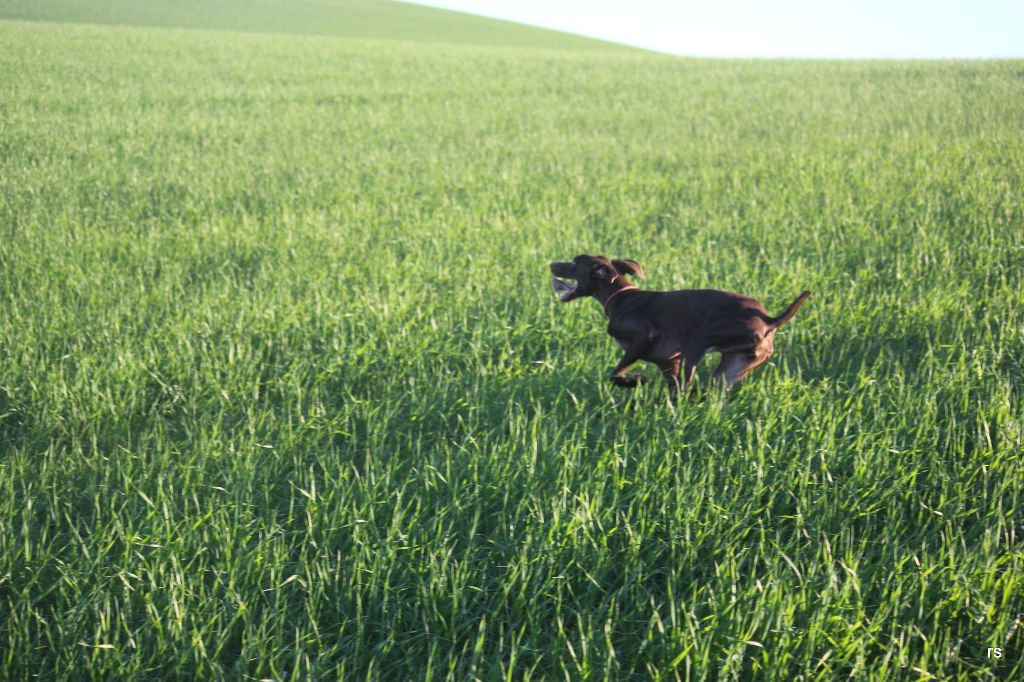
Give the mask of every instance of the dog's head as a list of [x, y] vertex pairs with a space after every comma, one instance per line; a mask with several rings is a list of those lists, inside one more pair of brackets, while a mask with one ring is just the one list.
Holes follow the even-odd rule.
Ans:
[[[625, 259], [610, 260], [604, 256], [581, 255], [576, 257], [570, 262], [554, 262], [550, 264], [550, 269], [554, 277], [551, 283], [563, 302], [596, 294], [603, 284], [609, 284], [626, 275], [644, 277], [643, 269], [636, 261]], [[574, 284], [565, 280], [574, 280]]]

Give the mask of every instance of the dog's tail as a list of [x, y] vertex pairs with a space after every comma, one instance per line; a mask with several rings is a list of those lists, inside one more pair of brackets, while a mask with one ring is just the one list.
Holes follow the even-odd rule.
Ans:
[[792, 304], [787, 308], [783, 314], [775, 318], [769, 323], [769, 327], [773, 330], [777, 329], [789, 321], [797, 312], [811, 293], [808, 289], [800, 294]]

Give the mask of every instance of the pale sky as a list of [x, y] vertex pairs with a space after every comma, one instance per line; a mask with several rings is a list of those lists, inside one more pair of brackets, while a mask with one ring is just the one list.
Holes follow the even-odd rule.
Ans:
[[924, 58], [991, 58], [1024, 57], [1024, 0], [850, 0], [838, 3], [832, 0], [625, 0], [619, 2], [575, 0], [417, 0], [417, 3], [505, 19], [600, 38], [679, 55], [721, 57]]

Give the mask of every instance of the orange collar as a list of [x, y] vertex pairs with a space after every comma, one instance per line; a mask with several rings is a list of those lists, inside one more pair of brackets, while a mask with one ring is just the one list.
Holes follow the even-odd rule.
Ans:
[[608, 312], [608, 307], [612, 300], [620, 294], [626, 291], [633, 290], [637, 289], [637, 286], [627, 285], [613, 293], [603, 304], [604, 311], [607, 316]]

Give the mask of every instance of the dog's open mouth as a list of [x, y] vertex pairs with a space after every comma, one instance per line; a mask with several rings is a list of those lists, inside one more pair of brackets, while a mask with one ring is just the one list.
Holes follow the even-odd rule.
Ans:
[[568, 301], [570, 296], [575, 292], [577, 285], [573, 283], [567, 282], [556, 277], [552, 277], [552, 285], [555, 293], [559, 295], [561, 300], [564, 302]]

